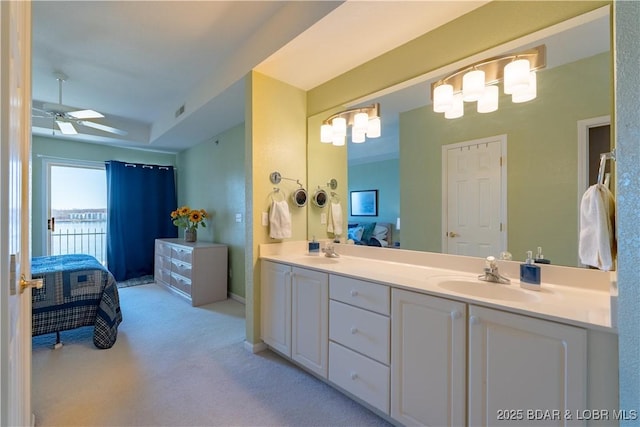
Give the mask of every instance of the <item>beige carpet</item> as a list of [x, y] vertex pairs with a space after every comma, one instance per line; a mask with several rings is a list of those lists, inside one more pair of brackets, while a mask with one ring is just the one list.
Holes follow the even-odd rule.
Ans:
[[236, 301], [229, 300], [200, 307], [192, 307], [184, 300], [153, 284], [119, 289], [124, 320], [119, 329], [118, 340], [111, 350], [99, 350], [93, 346], [91, 326], [61, 333], [63, 348], [53, 351], [50, 346], [55, 343], [55, 333], [33, 338], [33, 406], [37, 426], [330, 426], [377, 426], [388, 425], [385, 421], [324, 383], [294, 366], [269, 350], [255, 355], [245, 350], [243, 344], [245, 333], [244, 306]]

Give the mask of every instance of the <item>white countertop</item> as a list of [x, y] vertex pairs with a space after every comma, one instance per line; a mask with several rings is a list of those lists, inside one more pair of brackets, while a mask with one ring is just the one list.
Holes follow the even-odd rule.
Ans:
[[[520, 282], [510, 273], [511, 284], [498, 284], [479, 281], [478, 274], [482, 273], [482, 268], [464, 271], [405, 262], [389, 261], [341, 254], [339, 258], [328, 258], [323, 255], [310, 255], [298, 245], [290, 245], [287, 250], [262, 245], [260, 258], [291, 265], [365, 280], [413, 291], [456, 300], [468, 303], [536, 317], [581, 327], [617, 333], [611, 322], [610, 293], [597, 287], [588, 287], [566, 286], [544, 282], [544, 273], [540, 291], [527, 290], [520, 287]], [[509, 299], [484, 297], [482, 291], [475, 292], [475, 288], [471, 287], [473, 295], [454, 291], [444, 288], [443, 282], [453, 280], [477, 282], [477, 286], [502, 287], [507, 289], [496, 289], [498, 296], [504, 295]], [[338, 245], [337, 252], [353, 252], [357, 250]], [[516, 301], [508, 297], [514, 293], [518, 294]], [[386, 251], [398, 251], [393, 249], [385, 249]], [[487, 289], [487, 297], [492, 289]], [[398, 258], [399, 254], [390, 258]]]

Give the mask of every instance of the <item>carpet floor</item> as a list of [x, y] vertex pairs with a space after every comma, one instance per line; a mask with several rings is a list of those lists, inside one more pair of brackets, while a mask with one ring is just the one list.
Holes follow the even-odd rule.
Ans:
[[118, 340], [110, 350], [98, 350], [92, 343], [93, 327], [87, 327], [61, 333], [63, 348], [51, 350], [56, 334], [33, 337], [33, 408], [37, 426], [388, 426], [386, 421], [333, 388], [268, 350], [253, 355], [244, 348], [245, 329], [244, 306], [232, 299], [199, 307], [192, 307], [183, 299], [155, 284], [148, 284], [119, 289], [124, 320], [119, 329]]

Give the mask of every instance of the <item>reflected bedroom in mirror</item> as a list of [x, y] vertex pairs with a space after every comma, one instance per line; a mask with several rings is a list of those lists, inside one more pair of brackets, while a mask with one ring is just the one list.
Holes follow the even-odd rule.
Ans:
[[[509, 251], [515, 261], [523, 261], [527, 251], [537, 252], [538, 246], [551, 264], [584, 268], [578, 255], [580, 201], [587, 188], [597, 180], [600, 154], [610, 152], [610, 121], [612, 98], [609, 10], [602, 8], [458, 62], [379, 93], [367, 95], [343, 107], [349, 109], [380, 103], [381, 137], [367, 139], [362, 143], [353, 143], [347, 134], [345, 196], [354, 191], [378, 189], [378, 213], [371, 217], [354, 216], [352, 206], [346, 207], [349, 225], [382, 223], [393, 235], [387, 245], [404, 249], [484, 257]], [[494, 58], [527, 51], [543, 45], [545, 66], [535, 71], [535, 98], [519, 99], [505, 92], [502, 74], [497, 83], [497, 110], [483, 113], [479, 102], [464, 102], [457, 114], [435, 112], [432, 100], [434, 88], [458, 71]], [[318, 168], [310, 154], [309, 169]], [[489, 70], [484, 85], [491, 85]]]

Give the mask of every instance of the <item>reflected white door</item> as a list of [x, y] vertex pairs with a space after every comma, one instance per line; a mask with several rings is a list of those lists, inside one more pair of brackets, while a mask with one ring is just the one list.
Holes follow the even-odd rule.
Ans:
[[26, 280], [30, 280], [29, 203], [30, 172], [29, 163], [31, 137], [30, 108], [31, 89], [30, 60], [31, 8], [29, 2], [17, 1], [0, 1], [0, 139], [2, 143], [0, 153], [0, 210], [4, 219], [0, 222], [0, 274], [1, 278], [0, 303], [0, 425], [24, 426], [32, 424], [31, 403], [31, 291], [28, 287], [24, 293], [20, 289], [20, 278], [23, 273]]
[[499, 136], [449, 145], [443, 147], [443, 224], [443, 252], [451, 254], [484, 257], [491, 255], [498, 256], [506, 247], [506, 135]]

